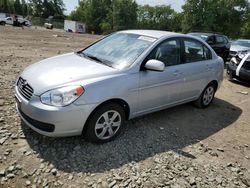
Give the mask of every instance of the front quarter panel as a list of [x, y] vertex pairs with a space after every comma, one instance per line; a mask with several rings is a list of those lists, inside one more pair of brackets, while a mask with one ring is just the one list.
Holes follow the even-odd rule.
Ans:
[[88, 85], [84, 86], [85, 90], [84, 94], [77, 100], [75, 102], [76, 105], [86, 105], [95, 104], [97, 108], [97, 106], [106, 101], [113, 99], [121, 99], [128, 103], [128, 104], [130, 108], [130, 114], [132, 114], [137, 110], [138, 100], [138, 84], [139, 78], [138, 80], [139, 74], [137, 73], [121, 73], [105, 79], [103, 80], [99, 80]]

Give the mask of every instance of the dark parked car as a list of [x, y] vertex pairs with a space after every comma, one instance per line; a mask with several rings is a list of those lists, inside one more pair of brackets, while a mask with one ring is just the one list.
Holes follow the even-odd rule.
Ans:
[[218, 55], [223, 58], [224, 62], [226, 62], [228, 60], [230, 48], [230, 43], [228, 37], [227, 37], [223, 35], [214, 33], [198, 32], [192, 32], [187, 34], [198, 37], [202, 39], [208, 43], [214, 50], [217, 54]]
[[235, 41], [231, 44], [231, 45], [229, 57], [230, 58], [230, 62], [227, 66], [227, 73], [230, 80], [236, 80], [241, 81], [246, 83], [250, 83], [250, 40], [240, 39]]
[[229, 78], [229, 80], [237, 80], [245, 83], [250, 84], [250, 51], [247, 55], [246, 53], [245, 56], [237, 54], [236, 56], [231, 59], [229, 64], [227, 66], [227, 74]]

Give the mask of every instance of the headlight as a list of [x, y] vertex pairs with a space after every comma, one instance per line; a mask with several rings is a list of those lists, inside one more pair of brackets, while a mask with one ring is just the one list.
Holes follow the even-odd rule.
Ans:
[[242, 59], [249, 53], [250, 53], [250, 51], [242, 51], [238, 53], [239, 58]]
[[73, 102], [84, 93], [84, 88], [81, 86], [66, 86], [68, 87], [64, 87], [48, 91], [49, 92], [46, 92], [40, 96], [41, 102], [48, 105], [62, 107], [62, 106], [66, 106], [72, 103]]

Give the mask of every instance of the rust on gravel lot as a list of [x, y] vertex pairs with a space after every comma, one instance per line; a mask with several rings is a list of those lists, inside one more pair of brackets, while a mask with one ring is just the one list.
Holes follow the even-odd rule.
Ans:
[[249, 86], [231, 82], [225, 79], [212, 105], [206, 109], [197, 109], [192, 104], [188, 104], [165, 110], [132, 120], [127, 122], [123, 133], [115, 140], [107, 144], [97, 145], [86, 142], [82, 137], [58, 138], [49, 138], [37, 134], [22, 123], [16, 113], [13, 87], [18, 76], [25, 67], [42, 59], [59, 54], [80, 50], [102, 37], [93, 35], [81, 35], [56, 31], [48, 31], [43, 29], [29, 28], [24, 29], [0, 26], [0, 187], [115, 187], [222, 187], [250, 187], [250, 90]]

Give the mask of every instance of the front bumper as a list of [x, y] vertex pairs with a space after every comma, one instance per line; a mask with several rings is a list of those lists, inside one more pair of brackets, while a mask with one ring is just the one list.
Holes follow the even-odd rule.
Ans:
[[230, 80], [237, 80], [243, 82], [250, 83], [250, 72], [247, 70], [243, 68], [240, 69], [239, 74], [240, 75], [236, 75], [237, 66], [233, 64], [229, 63], [227, 66], [227, 74]]
[[53, 137], [70, 136], [81, 135], [84, 126], [88, 117], [92, 111], [96, 105], [78, 105], [72, 104], [68, 106], [64, 107], [55, 107], [42, 104], [40, 100], [39, 96], [33, 96], [29, 101], [22, 96], [19, 92], [17, 87], [15, 87], [15, 94], [17, 101], [17, 110], [22, 120], [31, 128], [37, 132], [43, 135]]

